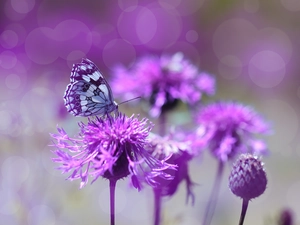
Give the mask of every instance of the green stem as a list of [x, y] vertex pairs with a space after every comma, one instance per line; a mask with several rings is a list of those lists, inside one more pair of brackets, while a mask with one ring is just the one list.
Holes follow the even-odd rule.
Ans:
[[212, 220], [216, 205], [219, 191], [223, 174], [224, 170], [224, 163], [221, 161], [219, 161], [218, 169], [217, 172], [214, 183], [213, 188], [211, 192], [211, 194], [205, 210], [205, 214], [203, 222], [203, 225], [210, 225], [210, 224]]

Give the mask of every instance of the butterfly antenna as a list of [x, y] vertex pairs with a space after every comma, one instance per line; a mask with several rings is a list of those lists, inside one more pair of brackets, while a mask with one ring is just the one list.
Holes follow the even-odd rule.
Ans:
[[118, 104], [119, 105], [132, 101], [137, 99], [141, 99], [140, 95], [139, 97], [135, 97], [135, 98], [124, 101]]

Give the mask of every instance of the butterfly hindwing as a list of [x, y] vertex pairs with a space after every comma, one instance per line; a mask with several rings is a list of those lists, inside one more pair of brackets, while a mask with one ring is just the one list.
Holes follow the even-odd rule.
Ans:
[[90, 116], [104, 114], [109, 113], [117, 109], [117, 104], [113, 100], [112, 92], [109, 85], [94, 63], [87, 59], [83, 59], [81, 63], [74, 64], [72, 70], [70, 78], [71, 83], [67, 87], [64, 97], [65, 104], [68, 111], [75, 116]]

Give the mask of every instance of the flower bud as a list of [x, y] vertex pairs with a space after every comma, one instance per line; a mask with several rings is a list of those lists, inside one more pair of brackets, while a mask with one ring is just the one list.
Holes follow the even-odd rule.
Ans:
[[233, 194], [242, 198], [245, 200], [249, 200], [257, 197], [264, 193], [267, 183], [267, 179], [263, 164], [259, 158], [250, 154], [242, 154], [234, 164], [232, 168], [231, 173], [229, 177], [229, 187]]

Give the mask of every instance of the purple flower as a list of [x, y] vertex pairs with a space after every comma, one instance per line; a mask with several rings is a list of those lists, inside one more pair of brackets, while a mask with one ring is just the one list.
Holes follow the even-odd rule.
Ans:
[[154, 187], [161, 190], [162, 196], [171, 196], [175, 194], [179, 185], [182, 181], [186, 181], [187, 197], [187, 202], [191, 198], [193, 205], [194, 201], [194, 195], [191, 189], [192, 189], [193, 183], [188, 172], [188, 162], [194, 157], [194, 152], [192, 151], [190, 143], [186, 141], [179, 141], [175, 140], [175, 138], [173, 134], [163, 137], [150, 133], [149, 138], [150, 144], [151, 142], [151, 147], [150, 151], [156, 158], [163, 159], [167, 157], [169, 158], [165, 161], [170, 164], [177, 164], [177, 169], [168, 171], [174, 178], [171, 180], [160, 180], [160, 186]]
[[199, 72], [198, 68], [185, 58], [182, 53], [177, 53], [171, 56], [165, 54], [161, 57], [150, 56], [142, 58], [138, 61], [129, 70], [121, 66], [116, 67], [115, 74], [115, 79], [112, 85], [115, 94], [125, 100], [139, 96], [146, 99], [151, 104], [150, 115], [155, 117], [159, 116], [162, 111], [172, 109], [176, 106], [179, 100], [189, 104], [196, 104], [201, 98], [203, 93], [209, 95], [213, 95], [215, 92], [215, 79], [206, 73], [202, 72]]
[[201, 147], [206, 146], [209, 148], [215, 157], [222, 161], [226, 161], [234, 157], [238, 154], [248, 152], [254, 154], [265, 154], [267, 150], [266, 144], [261, 140], [256, 138], [255, 135], [267, 134], [270, 130], [268, 124], [251, 108], [235, 102], [217, 102], [219, 103], [214, 103], [203, 108], [196, 117], [197, 122], [199, 123], [198, 136], [198, 142]]
[[84, 187], [88, 181], [89, 176], [93, 177], [93, 183], [99, 176], [116, 181], [130, 175], [133, 186], [139, 190], [141, 189], [141, 182], [144, 181], [153, 186], [158, 185], [155, 177], [160, 177], [164, 179], [173, 179], [170, 175], [163, 171], [169, 168], [173, 168], [176, 166], [167, 164], [164, 159], [158, 160], [151, 156], [145, 149], [148, 145], [147, 138], [148, 134], [152, 127], [145, 118], [141, 120], [133, 116], [128, 117], [120, 113], [115, 115], [108, 115], [102, 118], [97, 117], [93, 120], [90, 118], [87, 124], [79, 123], [80, 133], [78, 138], [71, 138], [62, 128], [58, 130], [59, 134], [52, 134], [52, 137], [56, 140], [55, 144], [56, 150], [52, 151], [58, 156], [52, 161], [63, 164], [59, 168], [63, 173], [72, 172], [68, 179], [70, 180], [81, 179], [80, 188]]

